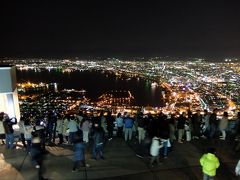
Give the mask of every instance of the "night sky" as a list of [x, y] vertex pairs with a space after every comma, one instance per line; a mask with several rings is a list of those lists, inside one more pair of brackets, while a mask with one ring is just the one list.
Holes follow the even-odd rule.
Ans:
[[1, 24], [0, 37], [0, 57], [97, 57], [95, 56], [106, 57], [165, 56], [190, 57], [240, 57], [240, 1], [213, 1], [209, 0], [208, 2], [195, 0], [189, 1], [167, 1], [161, 2], [160, 0], [152, 1], [124, 1], [110, 0], [112, 1], [101, 0], [95, 1], [87, 0], [83, 3], [80, 1], [65, 1], [65, 3], [56, 1], [25, 1], [19, 0], [14, 2], [10, 0], [6, 3], [1, 2], [0, 7], [0, 20]]

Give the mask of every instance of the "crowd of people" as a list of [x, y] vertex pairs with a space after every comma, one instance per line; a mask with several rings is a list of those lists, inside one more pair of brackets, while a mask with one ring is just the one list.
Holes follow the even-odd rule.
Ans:
[[[19, 128], [21, 142], [26, 150], [31, 155], [34, 166], [37, 168], [41, 168], [41, 155], [46, 152], [45, 145], [73, 145], [74, 149], [74, 163], [72, 171], [74, 172], [78, 170], [80, 165], [84, 167], [90, 166], [85, 161], [85, 150], [87, 144], [91, 144], [92, 154], [92, 159], [104, 159], [104, 142], [112, 140], [115, 134], [118, 138], [122, 138], [127, 142], [136, 137], [139, 144], [149, 142], [151, 142], [150, 151], [151, 156], [150, 165], [154, 166], [155, 161], [159, 165], [159, 156], [161, 152], [163, 157], [167, 159], [169, 147], [171, 147], [174, 141], [177, 143], [183, 143], [192, 139], [206, 138], [210, 139], [215, 138], [219, 138], [226, 141], [228, 124], [228, 113], [224, 112], [221, 119], [217, 119], [217, 111], [216, 109], [211, 113], [204, 109], [203, 115], [199, 110], [193, 114], [190, 110], [181, 114], [175, 113], [168, 115], [161, 113], [155, 115], [149, 114], [144, 114], [140, 111], [133, 115], [129, 113], [125, 112], [123, 114], [119, 113], [115, 116], [109, 111], [95, 111], [88, 113], [84, 111], [80, 111], [76, 114], [72, 113], [65, 113], [67, 114], [58, 113], [53, 110], [48, 111], [45, 115], [39, 116], [34, 116], [30, 114], [23, 114], [18, 124]], [[16, 118], [10, 118], [4, 113], [0, 113], [0, 137], [2, 144], [6, 144], [6, 148], [10, 149], [14, 149], [14, 132], [13, 125], [17, 124]], [[237, 139], [240, 135], [240, 114], [238, 111], [235, 130], [235, 136]], [[235, 149], [239, 150], [240, 146]]]

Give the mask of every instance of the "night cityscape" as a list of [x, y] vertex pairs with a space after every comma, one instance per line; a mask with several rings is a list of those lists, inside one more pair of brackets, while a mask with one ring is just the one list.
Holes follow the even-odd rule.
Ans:
[[[30, 60], [2, 60], [3, 64], [15, 65], [19, 73], [26, 71], [31, 71], [41, 73], [47, 71], [54, 71], [71, 76], [71, 74], [75, 72], [92, 71], [98, 71], [107, 76], [113, 76], [128, 81], [132, 79], [140, 80], [141, 79], [147, 82], [151, 89], [153, 90], [157, 87], [161, 87], [161, 101], [163, 103], [158, 106], [154, 106], [148, 101], [148, 105], [153, 107], [156, 111], [155, 113], [162, 111], [168, 114], [174, 111], [186, 111], [190, 109], [194, 112], [206, 109], [211, 111], [216, 108], [220, 110], [220, 115], [225, 111], [229, 112], [230, 117], [235, 116], [240, 106], [240, 97], [239, 99], [240, 87], [239, 85], [240, 81], [240, 64], [237, 59], [226, 59], [222, 62], [216, 63], [204, 61], [203, 59], [195, 59], [191, 61], [171, 61], [151, 60], [132, 61], [113, 59], [109, 59], [104, 61], [70, 60], [52, 60], [38, 59]], [[23, 90], [31, 88], [43, 93], [42, 88], [48, 86], [42, 82], [38, 82], [38, 84], [33, 84], [29, 83], [23, 84], [18, 84], [19, 88], [18, 89], [20, 96], [22, 91], [27, 93]], [[102, 107], [105, 105], [117, 105], [107, 100], [105, 104], [100, 101], [90, 101], [89, 97], [86, 97], [89, 99], [85, 105], [93, 105]], [[118, 106], [124, 105], [129, 108], [132, 106], [137, 106], [141, 107], [141, 104], [135, 104], [130, 102], [128, 103], [117, 103]], [[53, 87], [52, 89], [56, 92], [58, 91], [55, 86], [60, 82], [51, 82]], [[25, 79], [20, 83], [29, 82], [29, 79]], [[119, 98], [124, 98], [124, 93], [120, 96]], [[48, 91], [46, 88], [45, 92], [48, 96]], [[109, 91], [114, 90], [119, 90], [117, 89], [109, 89]], [[84, 91], [84, 85], [82, 85], [83, 89]], [[34, 98], [32, 95], [34, 91], [30, 95]], [[130, 89], [125, 89], [126, 91]], [[134, 94], [132, 100], [134, 99]]]
[[4, 2], [0, 9], [0, 18], [2, 25], [0, 34], [0, 177], [7, 180], [64, 179], [160, 179], [193, 180], [204, 179], [228, 180], [240, 179], [240, 39], [239, 2], [200, 2], [175, 1], [163, 2], [154, 1], [144, 2], [103, 1], [79, 2], [14, 2]]

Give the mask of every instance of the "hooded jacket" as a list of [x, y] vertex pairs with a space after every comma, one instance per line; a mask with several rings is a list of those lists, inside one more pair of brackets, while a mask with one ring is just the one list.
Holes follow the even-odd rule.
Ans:
[[218, 158], [213, 154], [212, 153], [209, 153], [205, 154], [201, 157], [200, 162], [200, 163], [202, 167], [203, 172], [208, 175], [211, 176], [215, 176], [216, 174], [216, 170], [220, 165]]

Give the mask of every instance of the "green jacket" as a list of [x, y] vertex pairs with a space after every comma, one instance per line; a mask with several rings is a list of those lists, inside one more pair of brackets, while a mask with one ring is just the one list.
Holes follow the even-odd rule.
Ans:
[[219, 166], [220, 164], [218, 159], [214, 154], [208, 153], [206, 154], [205, 154], [201, 157], [200, 162], [200, 163], [202, 167], [203, 172], [208, 175], [211, 176], [215, 176], [216, 174], [216, 170]]

